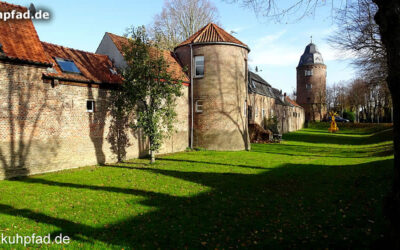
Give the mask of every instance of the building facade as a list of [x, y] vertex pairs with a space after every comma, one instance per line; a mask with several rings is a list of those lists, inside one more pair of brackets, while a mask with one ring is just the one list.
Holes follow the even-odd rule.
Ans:
[[249, 48], [244, 44], [213, 23], [210, 23], [175, 48], [175, 53], [185, 67], [187, 67], [192, 80], [192, 90], [193, 116], [193, 147], [197, 147], [215, 150], [250, 150], [250, 145], [247, 128], [247, 61]]
[[[114, 64], [107, 55], [97, 54], [73, 49], [40, 41], [31, 20], [9, 20], [5, 22], [0, 22], [0, 127], [0, 179], [68, 169], [84, 166], [117, 162], [115, 130], [120, 129], [109, 112], [112, 100], [110, 95], [122, 82], [122, 78], [117, 74]], [[160, 154], [184, 151], [188, 144], [188, 77], [183, 73], [186, 78], [183, 88], [183, 96], [178, 99], [176, 109], [177, 115], [176, 132], [169, 138], [164, 141]], [[126, 142], [123, 154], [125, 158], [136, 158], [148, 154], [148, 143], [140, 132], [124, 127]], [[0, 2], [0, 11], [16, 10], [24, 12], [27, 8]]]
[[248, 99], [249, 105], [248, 118], [250, 123], [256, 123], [265, 128], [267, 122], [273, 118], [277, 119], [277, 126], [280, 133], [285, 133], [295, 131], [303, 128], [305, 116], [304, 113], [304, 109], [294, 101], [290, 99], [287, 95], [278, 89], [274, 88], [257, 74], [253, 72], [249, 72], [249, 79], [248, 88], [249, 95]]
[[[131, 117], [125, 117], [123, 123], [116, 121], [109, 110], [113, 102], [111, 94], [123, 83], [122, 77], [117, 73], [117, 69], [126, 67], [123, 52], [123, 45], [127, 42], [127, 38], [108, 33], [105, 34], [96, 52], [92, 53], [43, 42], [39, 38], [31, 20], [9, 20], [0, 24], [0, 179], [15, 177], [91, 165], [115, 162], [119, 154], [128, 159], [140, 157], [148, 154], [148, 141], [143, 136], [140, 130], [133, 130], [126, 126]], [[304, 115], [303, 109], [294, 102], [260, 78], [248, 72], [247, 60], [250, 49], [244, 44], [216, 25], [210, 23], [178, 46], [174, 51], [160, 51], [169, 66], [170, 73], [183, 81], [182, 96], [177, 99], [175, 132], [164, 142], [159, 154], [183, 151], [188, 147], [195, 147], [213, 150], [249, 150], [248, 120], [263, 124], [262, 116], [278, 116], [282, 132], [293, 131], [301, 128]], [[15, 9], [25, 13], [26, 8], [6, 3], [0, 2], [0, 11], [10, 11]], [[117, 138], [121, 133], [125, 135], [122, 147], [115, 145]], [[269, 86], [273, 94], [263, 92], [263, 85]], [[261, 82], [259, 86], [251, 88], [252, 80]]]
[[299, 63], [296, 69], [297, 73], [297, 102], [305, 109], [305, 121], [320, 121], [324, 119], [327, 113], [326, 96], [326, 79], [327, 75], [326, 70], [327, 68], [324, 62], [321, 54], [318, 50], [316, 45], [310, 42], [306, 47], [304, 52], [300, 59]]

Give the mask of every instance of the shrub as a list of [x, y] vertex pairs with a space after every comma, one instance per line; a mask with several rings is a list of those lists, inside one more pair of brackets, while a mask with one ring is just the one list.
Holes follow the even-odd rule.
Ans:
[[344, 111], [343, 114], [343, 118], [347, 119], [351, 122], [354, 122], [355, 120], [355, 113], [350, 111]]
[[273, 118], [268, 118], [268, 120], [265, 116], [264, 121], [264, 128], [269, 130], [274, 134], [279, 134], [278, 125], [278, 120], [276, 116], [271, 117]]

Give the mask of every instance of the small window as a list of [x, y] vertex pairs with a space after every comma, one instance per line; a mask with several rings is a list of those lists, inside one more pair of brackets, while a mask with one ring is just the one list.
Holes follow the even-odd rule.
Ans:
[[252, 80], [251, 82], [254, 89], [256, 88], [255, 81]]
[[305, 70], [305, 76], [312, 76], [313, 74], [313, 70], [312, 69], [310, 70]]
[[311, 83], [307, 83], [306, 85], [306, 89], [310, 90], [311, 88], [312, 90], [312, 84]]
[[75, 63], [71, 60], [64, 59], [60, 58], [55, 58], [56, 61], [59, 66], [63, 72], [70, 73], [74, 73], [79, 74], [81, 73], [79, 69], [77, 67]]
[[264, 119], [265, 115], [265, 109], [263, 107], [262, 112], [262, 119]]
[[87, 112], [89, 112], [93, 113], [95, 110], [95, 101], [91, 100], [87, 100]]
[[255, 117], [258, 117], [258, 108], [256, 106], [255, 111]]
[[243, 109], [244, 113], [244, 116], [246, 116], [247, 112], [247, 104], [245, 100], [244, 103], [244, 111]]
[[203, 111], [203, 101], [201, 100], [197, 100], [195, 105], [195, 109], [196, 113], [202, 113]]
[[272, 108], [270, 111], [270, 117], [273, 118], [274, 114], [274, 110]]
[[250, 106], [248, 108], [248, 119], [251, 120], [254, 118], [252, 116], [253, 112], [253, 108], [254, 107]]
[[204, 56], [195, 56], [194, 60], [195, 62], [195, 77], [200, 77], [204, 76]]

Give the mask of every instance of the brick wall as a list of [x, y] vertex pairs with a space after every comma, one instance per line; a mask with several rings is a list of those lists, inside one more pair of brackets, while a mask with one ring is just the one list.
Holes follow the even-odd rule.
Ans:
[[[267, 119], [275, 115], [278, 119], [278, 129], [284, 133], [289, 132], [296, 131], [303, 128], [304, 124], [304, 117], [305, 119], [304, 109], [300, 107], [296, 107], [284, 106], [276, 103], [274, 98], [269, 97], [257, 94], [251, 93], [249, 96], [249, 104], [252, 108], [252, 121], [264, 127], [264, 121], [262, 111], [264, 108], [264, 114]], [[285, 112], [285, 117], [282, 116]]]
[[[205, 148], [211, 150], [241, 150], [250, 149], [250, 145], [247, 128], [247, 116], [244, 112], [245, 102], [247, 95], [247, 76], [246, 63], [248, 51], [241, 47], [229, 45], [216, 44], [198, 45], [193, 45], [193, 56], [204, 56], [204, 77], [194, 77], [193, 82], [193, 102], [195, 106], [196, 101], [203, 101], [203, 112], [194, 112], [194, 120], [193, 143], [194, 147]], [[191, 57], [190, 46], [183, 46], [177, 48], [175, 52], [184, 66], [188, 68], [190, 73]]]
[[[71, 85], [62, 82], [54, 87], [49, 83], [42, 80], [42, 72], [46, 69], [41, 67], [0, 63], [0, 179], [23, 175], [27, 175], [102, 163], [116, 162], [116, 155], [111, 149], [112, 144], [108, 140], [113, 128], [110, 114], [108, 113], [110, 90], [101, 89], [94, 86], [90, 87], [84, 84]], [[178, 117], [176, 127], [177, 132], [167, 139], [160, 153], [169, 153], [185, 150], [188, 145], [188, 87], [183, 87], [184, 95], [178, 101], [177, 109]], [[130, 144], [126, 148], [126, 159], [135, 158], [148, 153], [147, 143], [142, 137], [139, 132], [125, 129]], [[87, 99], [93, 99], [95, 103], [95, 113], [89, 113], [86, 109], [86, 103]]]
[[[317, 121], [321, 120], [325, 117], [327, 112], [326, 107], [326, 66], [321, 64], [315, 64], [313, 65], [304, 65], [297, 68], [297, 102], [305, 109], [306, 121]], [[310, 76], [305, 76], [305, 70], [312, 70], [313, 74]], [[312, 88], [306, 88], [308, 83]]]

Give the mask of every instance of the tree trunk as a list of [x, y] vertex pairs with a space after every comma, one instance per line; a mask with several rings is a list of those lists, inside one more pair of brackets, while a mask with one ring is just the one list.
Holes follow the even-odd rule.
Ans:
[[394, 134], [394, 181], [391, 195], [388, 199], [386, 207], [386, 212], [391, 222], [393, 231], [392, 238], [394, 241], [394, 247], [399, 250], [400, 246], [400, 165], [400, 128], [400, 102], [398, 97], [400, 96], [400, 0], [372, 0], [378, 5], [378, 11], [375, 17], [376, 22], [379, 26], [381, 37], [387, 53], [388, 73], [387, 83], [391, 93], [393, 102]]
[[150, 158], [151, 158], [150, 162], [151, 164], [155, 163], [155, 155], [153, 150], [150, 150]]

